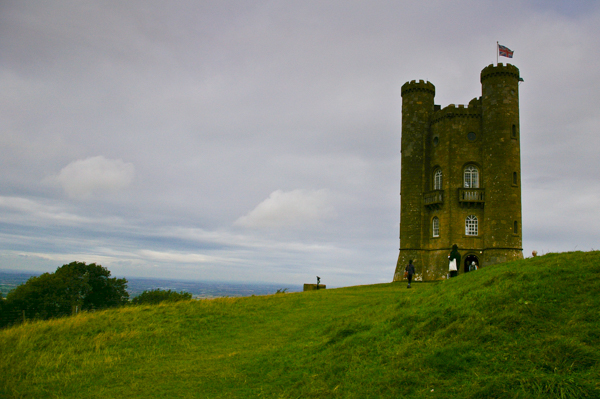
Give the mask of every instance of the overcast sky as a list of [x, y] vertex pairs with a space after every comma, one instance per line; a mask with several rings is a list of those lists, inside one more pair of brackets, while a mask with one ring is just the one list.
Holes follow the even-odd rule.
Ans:
[[398, 251], [401, 108], [400, 88], [407, 80], [427, 79], [436, 86], [436, 105], [464, 104], [481, 95], [479, 71], [496, 60], [496, 41], [514, 50], [514, 59], [502, 58], [521, 70], [520, 98], [524, 253], [600, 249], [600, 51], [600, 1], [510, 1], [326, 1], [172, 1], [5, 1], [0, 1], [0, 269], [51, 271], [73, 260], [100, 263], [117, 276], [265, 282], [300, 284], [317, 280], [332, 287], [392, 281]]

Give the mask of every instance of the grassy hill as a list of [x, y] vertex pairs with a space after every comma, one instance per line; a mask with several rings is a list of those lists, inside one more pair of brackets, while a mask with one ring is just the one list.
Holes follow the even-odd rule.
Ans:
[[130, 307], [44, 322], [34, 322], [0, 331], [0, 397], [31, 398], [229, 398], [252, 397], [281, 398], [600, 398], [600, 252], [554, 254], [488, 267], [444, 282], [414, 283], [409, 291], [404, 283], [396, 283], [266, 296], [195, 301], [149, 307]]

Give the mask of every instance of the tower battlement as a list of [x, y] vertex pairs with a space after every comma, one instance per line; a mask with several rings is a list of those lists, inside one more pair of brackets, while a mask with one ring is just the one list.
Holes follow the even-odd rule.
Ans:
[[401, 92], [402, 97], [406, 94], [413, 92], [428, 92], [435, 96], [435, 86], [428, 81], [426, 82], [423, 80], [415, 81], [417, 80], [413, 80], [402, 85]]
[[502, 65], [502, 62], [497, 65], [491, 64], [483, 69], [480, 76], [480, 81], [482, 84], [484, 80], [491, 77], [500, 76], [511, 76], [518, 80], [520, 77], [518, 68], [511, 64]]

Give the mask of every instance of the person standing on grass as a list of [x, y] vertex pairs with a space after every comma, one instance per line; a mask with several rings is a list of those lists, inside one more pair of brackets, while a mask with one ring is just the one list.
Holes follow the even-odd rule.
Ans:
[[455, 243], [452, 247], [452, 251], [449, 255], [449, 265], [450, 277], [456, 277], [458, 273], [458, 268], [460, 264], [461, 260], [461, 256], [459, 252], [458, 251], [458, 247]]
[[411, 288], [411, 284], [413, 276], [415, 273], [415, 269], [413, 264], [413, 260], [409, 260], [409, 264], [406, 266], [405, 270], [407, 274], [408, 284], [407, 288]]

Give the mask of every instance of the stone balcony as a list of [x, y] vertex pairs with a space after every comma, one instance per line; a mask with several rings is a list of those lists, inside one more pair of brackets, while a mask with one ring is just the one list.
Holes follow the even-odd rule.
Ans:
[[485, 203], [485, 189], [481, 188], [460, 188], [458, 191], [458, 200], [460, 205], [464, 207], [483, 207]]
[[430, 209], [439, 209], [443, 205], [444, 199], [444, 190], [433, 190], [435, 191], [424, 192], [424, 205]]

